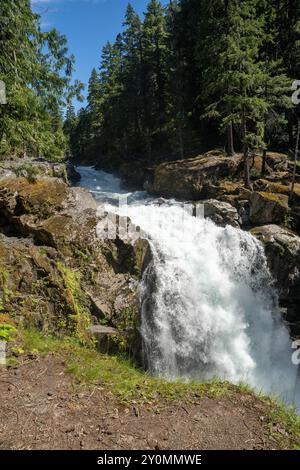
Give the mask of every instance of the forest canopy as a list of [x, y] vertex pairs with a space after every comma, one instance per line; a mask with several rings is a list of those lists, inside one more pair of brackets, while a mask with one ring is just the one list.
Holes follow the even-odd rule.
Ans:
[[157, 0], [150, 0], [142, 19], [129, 3], [127, 7], [122, 28], [114, 42], [105, 44], [99, 62], [91, 72], [88, 88], [87, 106], [76, 113], [72, 103], [75, 97], [80, 99], [82, 83], [72, 80], [74, 57], [68, 53], [67, 39], [55, 29], [45, 32], [41, 28], [40, 17], [32, 11], [30, 0], [7, 0], [0, 3], [0, 81], [5, 84], [7, 96], [6, 105], [0, 105], [0, 158], [30, 156], [51, 159], [71, 156], [80, 161], [110, 161], [113, 167], [121, 162], [141, 159], [148, 162], [185, 157], [216, 147], [224, 148], [229, 156], [242, 151], [245, 156], [255, 151], [263, 153], [270, 149], [287, 151], [295, 148], [299, 108], [292, 104], [291, 87], [294, 80], [300, 79], [300, 2], [296, 0], [171, 0], [164, 6]]
[[291, 98], [292, 81], [300, 77], [300, 2], [295, 0], [171, 0], [165, 8], [158, 0], [151, 0], [142, 20], [131, 5], [127, 7], [122, 30], [113, 44], [109, 42], [104, 46], [98, 68], [93, 68], [89, 82], [88, 105], [76, 116], [72, 107], [68, 108], [66, 128], [70, 136], [72, 153], [75, 158], [81, 159], [92, 158], [100, 161], [106, 157], [116, 162], [141, 158], [150, 161], [169, 158], [182, 158], [198, 151], [218, 146], [225, 148], [228, 154], [232, 155], [237, 151], [249, 152], [254, 151], [262, 152], [269, 148], [288, 149], [294, 146], [297, 118]]

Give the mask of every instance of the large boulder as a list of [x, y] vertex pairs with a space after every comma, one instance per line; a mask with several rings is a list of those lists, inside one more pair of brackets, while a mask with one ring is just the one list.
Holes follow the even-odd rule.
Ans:
[[288, 156], [285, 154], [280, 153], [276, 152], [267, 152], [266, 159], [266, 164], [275, 171], [286, 171], [288, 167]]
[[[290, 196], [291, 188], [291, 183], [288, 184], [280, 182], [270, 181], [266, 179], [260, 179], [255, 181], [254, 185], [254, 189], [260, 191], [286, 195], [286, 196]], [[293, 192], [292, 197], [294, 203], [300, 204], [300, 183], [295, 183]]]
[[58, 178], [50, 177], [41, 177], [34, 181], [30, 181], [23, 177], [7, 177], [0, 178], [0, 209], [2, 214], [8, 217], [13, 215], [32, 214], [37, 215], [42, 218], [47, 218], [48, 216], [64, 209], [68, 206], [70, 202], [68, 198], [71, 194], [67, 184]]
[[252, 235], [258, 238], [264, 245], [266, 254], [271, 272], [275, 280], [279, 295], [281, 305], [287, 309], [287, 319], [292, 326], [295, 334], [300, 334], [300, 237], [288, 230], [276, 225], [267, 225], [265, 226], [257, 227], [251, 230]]
[[127, 186], [133, 189], [143, 189], [144, 185], [149, 185], [153, 180], [154, 169], [145, 162], [139, 162], [135, 161], [133, 162], [127, 162], [120, 165], [119, 170], [119, 174], [122, 179]]
[[224, 227], [228, 225], [238, 228], [240, 227], [241, 220], [239, 215], [237, 209], [228, 203], [212, 199], [208, 200], [205, 200], [201, 203], [197, 203], [196, 206], [199, 204], [203, 204], [204, 208], [204, 216], [211, 219], [217, 225]]
[[288, 196], [282, 194], [278, 194], [265, 192], [255, 192], [255, 191], [250, 194], [249, 200], [250, 206], [250, 212], [249, 217], [250, 221], [253, 225], [258, 224], [263, 224], [261, 225], [272, 223], [279, 224], [283, 222], [285, 218], [289, 211], [288, 200]]
[[164, 163], [160, 165], [155, 169], [154, 180], [151, 190], [152, 193], [165, 197], [174, 197], [183, 200], [197, 200], [211, 197], [211, 193], [209, 192], [210, 186], [216, 184], [221, 180], [229, 177], [233, 178], [240, 173], [242, 164], [242, 158], [240, 155], [235, 157], [227, 157], [221, 152], [215, 151], [189, 159]]

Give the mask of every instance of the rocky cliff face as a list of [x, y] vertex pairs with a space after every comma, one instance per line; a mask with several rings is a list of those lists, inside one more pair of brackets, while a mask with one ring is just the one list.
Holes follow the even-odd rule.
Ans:
[[233, 178], [241, 170], [242, 160], [241, 155], [234, 158], [228, 158], [221, 152], [210, 152], [195, 158], [178, 161], [164, 163], [160, 165], [155, 169], [153, 186], [149, 188], [152, 193], [158, 195], [165, 197], [174, 197], [181, 200], [196, 200], [214, 197], [210, 187], [216, 184], [220, 181], [229, 177]]
[[280, 303], [285, 318], [288, 322], [293, 334], [299, 336], [300, 334], [300, 316], [299, 312], [300, 308], [300, 237], [288, 230], [276, 225], [265, 225], [267, 226], [257, 227], [251, 230], [251, 233], [259, 239], [264, 245], [267, 258], [270, 269], [276, 282], [276, 286], [278, 290]]
[[24, 177], [33, 182], [39, 177], [44, 176], [57, 177], [68, 183], [79, 181], [80, 175], [76, 171], [73, 164], [69, 163], [48, 162], [43, 160], [33, 160], [29, 158], [23, 158], [19, 160], [0, 160], [0, 177], [7, 176], [13, 176]]
[[10, 173], [0, 179], [0, 315], [10, 314], [18, 323], [35, 326], [43, 330], [50, 331], [72, 332], [83, 340], [88, 339], [88, 328], [90, 324], [102, 324], [117, 328], [118, 334], [115, 340], [120, 346], [131, 350], [135, 356], [140, 349], [138, 331], [139, 321], [138, 282], [150, 256], [150, 249], [147, 241], [121, 240], [108, 240], [99, 238], [95, 232], [99, 219], [96, 212], [97, 204], [88, 192], [79, 188], [71, 188], [60, 178], [46, 176], [36, 177], [33, 181]]

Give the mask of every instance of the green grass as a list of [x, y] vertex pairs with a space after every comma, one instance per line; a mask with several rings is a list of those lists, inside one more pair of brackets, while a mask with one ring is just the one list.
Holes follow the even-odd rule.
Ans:
[[43, 355], [54, 353], [62, 357], [65, 363], [67, 371], [71, 374], [82, 384], [96, 384], [105, 387], [108, 392], [122, 404], [129, 404], [136, 403], [153, 405], [160, 407], [171, 401], [184, 399], [185, 403], [198, 403], [199, 398], [204, 397], [215, 399], [228, 398], [235, 407], [236, 400], [242, 396], [251, 396], [263, 405], [263, 411], [253, 408], [254, 412], [263, 414], [264, 418], [265, 433], [283, 448], [292, 449], [300, 449], [300, 417], [296, 413], [293, 407], [281, 404], [276, 399], [254, 392], [246, 383], [236, 386], [231, 383], [217, 380], [201, 383], [192, 382], [186, 383], [178, 381], [172, 382], [150, 376], [144, 371], [139, 369], [127, 360], [119, 356], [104, 355], [91, 347], [83, 346], [77, 339], [65, 337], [60, 338], [42, 334], [34, 330], [25, 330], [20, 333], [21, 337], [22, 347], [25, 353], [32, 353]]
[[80, 273], [76, 271], [69, 268], [62, 263], [58, 261], [57, 266], [62, 276], [66, 289], [68, 290], [70, 303], [72, 307], [73, 311], [73, 315], [70, 315], [69, 318], [73, 323], [73, 329], [76, 337], [82, 341], [82, 343], [89, 343], [89, 337], [87, 334], [87, 330], [90, 325], [90, 317], [89, 312], [83, 304], [83, 300], [84, 296], [81, 287], [81, 277]]
[[162, 399], [178, 399], [191, 394], [199, 396], [220, 397], [230, 395], [233, 391], [234, 387], [228, 382], [213, 381], [205, 383], [199, 383], [169, 382], [165, 380], [152, 377], [144, 371], [138, 368], [129, 361], [120, 356], [114, 356], [103, 354], [91, 347], [82, 346], [77, 339], [64, 337], [58, 338], [42, 334], [34, 330], [24, 330], [22, 334], [22, 347], [26, 353], [34, 352], [43, 355], [53, 352], [63, 356], [66, 364], [67, 371], [82, 383], [100, 382], [104, 385], [122, 402], [136, 400], [142, 402], [152, 402]]
[[[265, 396], [261, 396], [260, 399], [267, 405], [267, 421], [266, 425], [270, 436], [276, 441], [288, 447], [286, 443], [289, 438], [292, 445], [288, 448], [295, 450], [300, 450], [300, 416], [296, 412], [293, 406], [280, 403], [278, 400]], [[288, 434], [280, 436], [276, 430], [277, 426]]]

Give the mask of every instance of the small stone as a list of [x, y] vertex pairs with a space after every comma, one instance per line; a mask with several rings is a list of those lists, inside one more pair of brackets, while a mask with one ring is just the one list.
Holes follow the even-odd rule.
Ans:
[[151, 449], [156, 449], [158, 445], [158, 442], [152, 434], [150, 434], [149, 436], [148, 434], [147, 441], [148, 445], [150, 448]]
[[202, 418], [200, 414], [197, 414], [192, 418], [196, 421], [201, 421], [201, 417]]
[[71, 425], [65, 429], [65, 433], [70, 433], [75, 431], [75, 426]]

